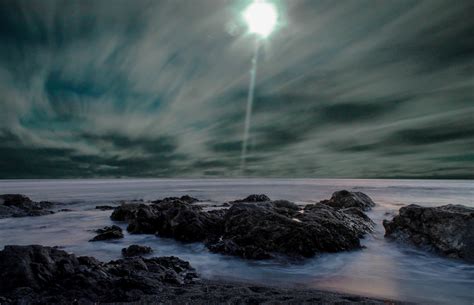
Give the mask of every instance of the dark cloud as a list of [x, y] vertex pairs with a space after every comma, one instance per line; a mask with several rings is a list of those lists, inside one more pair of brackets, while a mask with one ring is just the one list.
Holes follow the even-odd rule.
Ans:
[[[241, 176], [240, 161], [250, 60], [253, 52], [253, 38], [247, 34], [238, 13], [247, 2], [238, 0], [168, 1], [55, 1], [4, 1], [0, 5], [0, 178], [218, 176]], [[279, 177], [474, 178], [474, 26], [472, 1], [417, 1], [407, 0], [384, 2], [371, 0], [336, 2], [330, 1], [294, 0], [277, 2], [283, 14], [277, 31], [261, 47], [245, 175]]]

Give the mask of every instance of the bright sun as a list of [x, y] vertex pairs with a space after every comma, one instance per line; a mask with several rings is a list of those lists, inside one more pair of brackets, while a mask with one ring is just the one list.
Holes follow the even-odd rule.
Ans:
[[258, 35], [264, 38], [268, 36], [273, 30], [277, 22], [278, 15], [275, 7], [273, 4], [263, 1], [255, 1], [247, 7], [243, 14], [243, 16], [248, 25], [250, 32]]

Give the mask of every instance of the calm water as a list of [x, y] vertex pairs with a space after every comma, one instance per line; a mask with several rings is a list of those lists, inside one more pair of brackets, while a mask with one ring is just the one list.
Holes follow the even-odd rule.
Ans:
[[[272, 179], [210, 180], [170, 180], [131, 179], [120, 180], [0, 180], [0, 193], [24, 193], [34, 200], [45, 200], [62, 202], [72, 212], [60, 212], [49, 216], [8, 219], [0, 219], [0, 248], [8, 244], [35, 244], [63, 246], [66, 250], [79, 255], [91, 255], [103, 260], [119, 258], [121, 248], [132, 243], [146, 244], [154, 248], [156, 255], [175, 255], [191, 262], [202, 276], [208, 278], [218, 278], [286, 286], [311, 287], [419, 302], [426, 304], [447, 304], [472, 305], [474, 301], [474, 266], [424, 253], [413, 249], [388, 242], [383, 237], [382, 219], [391, 217], [401, 206], [414, 203], [426, 206], [436, 206], [452, 203], [474, 206], [474, 181], [370, 180], [328, 180], [306, 179], [288, 180]], [[140, 199], [146, 200], [188, 194], [203, 200], [219, 202], [241, 198], [252, 193], [265, 193], [273, 199], [288, 199], [300, 203], [311, 203], [330, 197], [332, 192], [341, 189], [362, 191], [371, 196], [378, 205], [369, 215], [377, 224], [376, 232], [364, 240], [365, 249], [346, 253], [324, 255], [296, 264], [283, 261], [251, 262], [211, 253], [201, 244], [185, 244], [149, 235], [126, 235], [122, 241], [88, 243], [94, 234], [91, 230], [112, 223], [109, 218], [111, 211], [98, 211], [93, 208], [98, 204], [113, 204], [119, 200]]]

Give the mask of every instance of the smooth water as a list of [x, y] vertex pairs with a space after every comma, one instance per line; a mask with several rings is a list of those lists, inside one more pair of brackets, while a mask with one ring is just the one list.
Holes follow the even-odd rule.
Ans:
[[[474, 266], [457, 261], [439, 257], [385, 240], [382, 219], [391, 217], [401, 206], [414, 203], [425, 206], [437, 206], [450, 203], [474, 206], [474, 181], [366, 180], [297, 179], [293, 180], [274, 179], [196, 180], [154, 179], [130, 179], [126, 180], [0, 180], [0, 193], [22, 193], [35, 200], [46, 200], [65, 203], [61, 208], [67, 208], [73, 211], [38, 217], [0, 219], [0, 247], [10, 244], [26, 244], [58, 245], [78, 255], [92, 255], [104, 261], [119, 258], [121, 248], [134, 243], [150, 245], [159, 256], [174, 255], [189, 261], [203, 277], [213, 279], [219, 278], [291, 287], [309, 287], [432, 304], [447, 304], [472, 305], [474, 301]], [[113, 223], [109, 218], [111, 211], [101, 211], [94, 209], [97, 204], [116, 204], [119, 200], [142, 199], [147, 200], [186, 194], [208, 201], [221, 202], [241, 198], [253, 193], [265, 193], [273, 199], [286, 199], [301, 203], [311, 203], [330, 197], [331, 193], [342, 189], [362, 191], [372, 197], [377, 204], [376, 208], [367, 214], [377, 223], [376, 232], [363, 240], [366, 249], [350, 252], [324, 255], [298, 263], [285, 261], [246, 261], [236, 258], [209, 253], [201, 243], [186, 244], [150, 235], [126, 235], [123, 240], [102, 242], [87, 242], [95, 235], [91, 230]]]

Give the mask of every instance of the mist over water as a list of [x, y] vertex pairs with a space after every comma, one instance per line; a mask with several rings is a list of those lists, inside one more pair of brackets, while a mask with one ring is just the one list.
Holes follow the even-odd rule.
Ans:
[[[474, 266], [444, 258], [384, 240], [382, 220], [393, 216], [401, 206], [412, 203], [427, 206], [437, 206], [451, 203], [474, 206], [474, 185], [473, 181], [407, 180], [256, 179], [213, 179], [205, 180], [151, 179], [101, 180], [0, 180], [0, 193], [22, 193], [35, 200], [46, 200], [65, 203], [57, 209], [67, 208], [73, 210], [40, 217], [10, 218], [0, 220], [0, 247], [10, 244], [38, 244], [63, 247], [66, 251], [81, 255], [90, 255], [105, 261], [119, 258], [121, 248], [136, 243], [151, 246], [158, 256], [174, 255], [189, 261], [203, 277], [213, 279], [218, 278], [282, 286], [320, 288], [380, 297], [386, 297], [429, 304], [448, 304], [471, 305], [474, 300]], [[288, 199], [300, 204], [311, 203], [330, 197], [333, 192], [342, 189], [365, 192], [378, 204], [368, 215], [377, 223], [375, 232], [363, 240], [366, 249], [336, 254], [326, 254], [299, 262], [290, 262], [284, 259], [265, 261], [246, 261], [236, 258], [211, 253], [200, 243], [185, 244], [151, 235], [130, 235], [125, 232], [125, 238], [117, 241], [97, 242], [88, 242], [94, 235], [93, 230], [113, 223], [109, 218], [111, 211], [101, 211], [94, 209], [97, 204], [118, 204], [119, 200], [143, 199], [147, 200], [187, 194], [205, 201], [220, 202], [241, 198], [253, 193], [264, 193], [273, 199]], [[119, 224], [124, 230], [127, 224]]]

